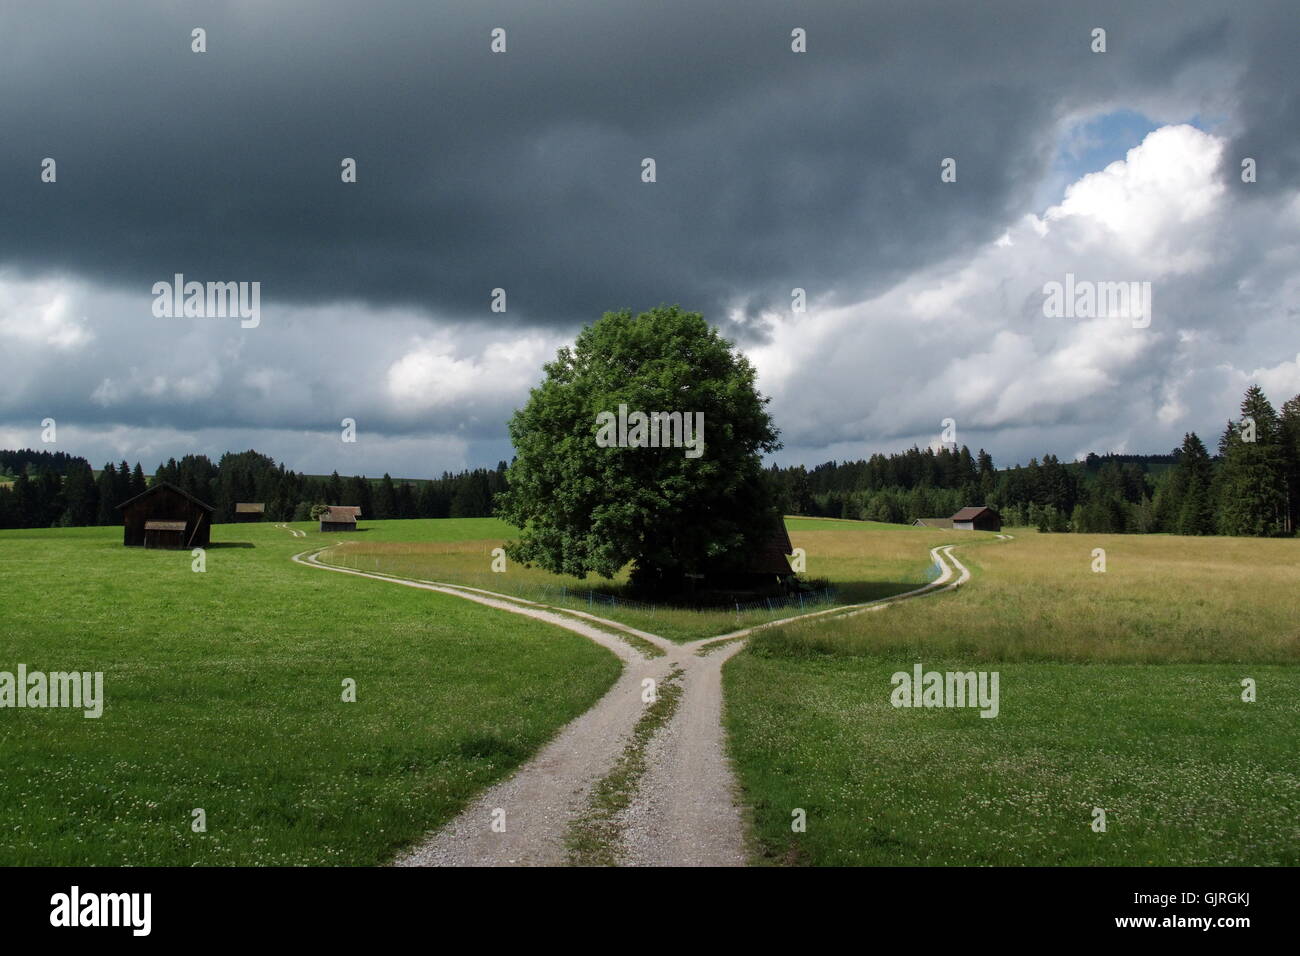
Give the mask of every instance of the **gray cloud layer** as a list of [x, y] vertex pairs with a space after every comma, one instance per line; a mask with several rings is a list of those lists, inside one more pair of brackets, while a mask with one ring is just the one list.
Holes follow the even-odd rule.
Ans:
[[[1032, 339], [1034, 272], [961, 298], [948, 326], [920, 327], [895, 289], [940, 283], [935, 270], [964, 268], [1034, 205], [1072, 118], [1132, 109], [1161, 124], [1198, 119], [1226, 142], [1216, 178], [1232, 200], [1209, 217], [1221, 235], [1211, 259], [1162, 288], [1166, 338], [1106, 367], [1111, 392], [1081, 392], [1076, 403], [965, 399], [960, 410], [1001, 458], [1147, 440], [1161, 450], [1181, 427], [1204, 428], [1210, 402], [1121, 433], [1112, 428], [1116, 393], [1134, 387], [1157, 404], [1192, 387], [1183, 378], [1229, 354], [1237, 369], [1275, 368], [1297, 350], [1275, 303], [1294, 275], [1293, 223], [1274, 223], [1300, 175], [1300, 16], [1291, 2], [1102, 2], [1081, 10], [1039, 2], [934, 3], [782, 2], [323, 3], [69, 4], [9, 6], [0, 21], [0, 436], [12, 444], [47, 413], [75, 423], [96, 449], [253, 445], [324, 468], [337, 453], [332, 429], [349, 414], [389, 448], [367, 467], [417, 474], [508, 455], [503, 422], [556, 344], [606, 309], [670, 301], [700, 309], [748, 347], [798, 348], [785, 323], [791, 287], [804, 287], [821, 312], [880, 298], [800, 369], [771, 377], [788, 444], [811, 457], [924, 439], [943, 403], [927, 399], [940, 354], [959, 339], [975, 350], [1005, 329]], [[264, 325], [246, 335], [231, 327], [153, 320], [149, 288], [178, 271], [191, 278], [261, 281]], [[1087, 263], [1124, 272], [1124, 259], [1096, 254], [1107, 242], [1040, 251], [1042, 279]], [[1259, 182], [1243, 192], [1236, 165], [1247, 154], [1259, 161]], [[939, 160], [958, 158], [958, 184], [939, 183]], [[343, 156], [359, 160], [359, 184], [338, 181]], [[508, 30], [509, 53], [489, 53], [491, 28]], [[507, 316], [488, 311], [492, 288], [509, 291]], [[58, 184], [38, 181], [43, 157], [58, 160]], [[1109, 53], [1090, 53], [1089, 32], [1107, 29]], [[808, 30], [808, 54], [790, 53], [792, 28]], [[894, 414], [862, 398], [864, 388], [902, 405]], [[208, 53], [190, 52], [190, 30], [207, 29]], [[658, 183], [640, 182], [642, 157], [656, 158]], [[1012, 275], [1009, 258], [984, 264]]]
[[[475, 3], [229, 3], [199, 12], [170, 4], [40, 4], [9, 11], [0, 42], [0, 168], [3, 259], [31, 270], [64, 268], [117, 285], [139, 289], [174, 270], [207, 277], [261, 279], [269, 296], [300, 301], [359, 300], [412, 306], [455, 317], [485, 315], [489, 289], [507, 287], [515, 315], [566, 326], [612, 307], [679, 301], [710, 311], [780, 302], [795, 284], [847, 300], [990, 233], [1006, 215], [1027, 212], [1031, 183], [1049, 162], [1059, 114], [1114, 100], [1177, 101], [1182, 108], [1240, 102], [1241, 135], [1270, 161], [1268, 183], [1294, 172], [1297, 153], [1297, 84], [1283, 54], [1296, 48], [1296, 15], [1291, 4], [1180, 3], [1102, 3], [1085, 13], [1038, 2], [980, 4], [824, 2], [797, 6], [767, 0], [705, 7], [693, 2]], [[942, 156], [958, 156], [962, 189], [945, 191], [935, 172]], [[60, 162], [57, 194], [37, 182], [36, 165], [47, 154]], [[344, 187], [337, 174], [342, 156], [359, 159], [360, 183]], [[1089, 53], [1088, 32], [1096, 24], [1108, 28], [1110, 53]], [[509, 53], [491, 55], [487, 36], [494, 25], [508, 30]], [[809, 54], [792, 55], [788, 36], [795, 25], [808, 30]], [[639, 182], [642, 157], [657, 159], [659, 183]], [[209, 53], [190, 52], [189, 30], [207, 29]]]

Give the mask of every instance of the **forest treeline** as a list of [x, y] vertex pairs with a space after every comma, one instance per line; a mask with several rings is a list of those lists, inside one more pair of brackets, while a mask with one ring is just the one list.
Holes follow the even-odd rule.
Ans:
[[[395, 481], [387, 474], [380, 478], [301, 475], [252, 450], [222, 455], [215, 464], [205, 455], [189, 455], [157, 465], [152, 480], [169, 482], [215, 508], [214, 522], [230, 522], [237, 502], [264, 502], [268, 521], [309, 520], [313, 504], [360, 505], [364, 518], [403, 518], [480, 517], [491, 515], [495, 495], [505, 488], [503, 461], [494, 469], [473, 469], [421, 482]], [[14, 528], [121, 524], [122, 517], [116, 506], [145, 490], [148, 483], [140, 463], [106, 463], [97, 476], [84, 458], [27, 449], [19, 451], [0, 451], [0, 475], [10, 476], [11, 488], [0, 488], [0, 528]]]
[[[920, 517], [946, 517], [969, 505], [987, 505], [1000, 511], [1007, 526], [1031, 526], [1050, 532], [1219, 534], [1257, 536], [1289, 535], [1300, 526], [1300, 395], [1276, 410], [1258, 386], [1249, 388], [1236, 418], [1227, 421], [1213, 456], [1196, 433], [1187, 433], [1179, 449], [1156, 455], [1107, 454], [1064, 463], [1053, 455], [1001, 470], [983, 448], [973, 455], [968, 448], [920, 449], [816, 466], [770, 467], [767, 473], [782, 512], [789, 514], [909, 523]], [[216, 522], [232, 521], [236, 502], [264, 502], [268, 521], [308, 520], [313, 504], [358, 504], [367, 518], [483, 517], [493, 515], [495, 496], [506, 488], [506, 463], [417, 482], [379, 478], [301, 475], [252, 450], [222, 455], [217, 464], [200, 454], [158, 464], [153, 479], [168, 481], [216, 508]], [[144, 491], [148, 484], [140, 463], [107, 463], [97, 476], [86, 460], [62, 452], [0, 450], [0, 480], [12, 483], [0, 489], [0, 528], [120, 524], [117, 505]]]
[[992, 457], [982, 449], [973, 456], [968, 448], [914, 449], [891, 455], [876, 454], [865, 460], [768, 469], [784, 513], [905, 523], [924, 517], [948, 517], [967, 505], [987, 505], [1000, 512], [1007, 526], [1030, 526], [1052, 532], [1216, 534], [1258, 536], [1293, 535], [1300, 521], [1300, 395], [1286, 402], [1279, 413], [1258, 386], [1250, 387], [1241, 403], [1239, 417], [1227, 421], [1212, 457], [1199, 435], [1187, 433], [1180, 447], [1162, 455], [1088, 455], [1083, 461], [1062, 463], [1054, 454], [1006, 469], [996, 470]]

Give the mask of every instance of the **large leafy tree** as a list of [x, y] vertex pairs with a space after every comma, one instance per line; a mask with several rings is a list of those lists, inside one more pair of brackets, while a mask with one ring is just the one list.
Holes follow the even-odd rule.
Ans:
[[[594, 572], [610, 578], [631, 561], [633, 584], [647, 590], [673, 590], [686, 575], [734, 568], [744, 563], [746, 550], [767, 533], [775, 511], [761, 465], [761, 454], [781, 447], [762, 396], [756, 391], [754, 367], [696, 313], [663, 306], [644, 313], [610, 312], [582, 331], [572, 348], [562, 348], [509, 426], [516, 456], [507, 473], [509, 488], [498, 500], [498, 514], [522, 530], [508, 551], [515, 560], [536, 564], [553, 572], [582, 576]], [[602, 447], [598, 442], [600, 413], [618, 413], [621, 404], [631, 412], [703, 413], [703, 450], [699, 457], [688, 457], [682, 447]]]

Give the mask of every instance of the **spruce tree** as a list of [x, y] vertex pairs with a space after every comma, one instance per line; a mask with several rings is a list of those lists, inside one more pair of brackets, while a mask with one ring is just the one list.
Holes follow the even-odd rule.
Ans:
[[397, 517], [397, 507], [395, 489], [390, 475], [386, 472], [376, 488], [373, 497], [374, 519], [385, 519]]
[[1179, 534], [1190, 535], [1202, 535], [1213, 534], [1215, 530], [1214, 499], [1212, 494], [1214, 473], [1207, 449], [1195, 433], [1186, 433], [1179, 454], [1179, 462], [1176, 468], [1178, 485], [1181, 490], [1174, 526], [1169, 529]]
[[1230, 424], [1221, 439], [1220, 448], [1223, 459], [1215, 491], [1219, 506], [1219, 528], [1224, 535], [1263, 536], [1281, 534], [1285, 528], [1286, 498], [1285, 462], [1281, 441], [1281, 428], [1277, 414], [1259, 387], [1253, 385], [1248, 389], [1241, 405], [1242, 421]]
[[96, 523], [100, 525], [112, 525], [118, 523], [120, 517], [115, 507], [121, 503], [122, 499], [117, 498], [117, 483], [115, 466], [109, 462], [106, 463], [97, 480], [98, 498], [98, 510]]
[[1300, 394], [1283, 404], [1279, 419], [1283, 455], [1285, 462], [1287, 505], [1287, 519], [1286, 532], [1293, 533], [1300, 528]]
[[142, 493], [147, 490], [147, 485], [141, 464], [137, 462], [132, 472], [130, 490], [130, 495], [133, 497]]

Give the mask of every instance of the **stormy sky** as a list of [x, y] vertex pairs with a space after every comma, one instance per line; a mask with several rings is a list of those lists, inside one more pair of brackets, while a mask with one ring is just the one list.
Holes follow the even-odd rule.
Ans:
[[[958, 442], [988, 449], [1002, 465], [1045, 453], [1166, 452], [1192, 429], [1212, 443], [1249, 383], [1259, 382], [1277, 404], [1300, 392], [1300, 12], [1293, 2], [836, 2], [832, 0], [455, 2], [54, 2], [0, 7], [0, 447], [41, 446], [41, 419], [58, 421], [58, 448], [100, 463], [256, 448], [300, 470], [421, 477], [510, 457], [505, 424], [556, 350], [605, 310], [675, 303], [702, 312], [754, 360], [786, 447], [776, 460], [808, 464], [937, 442], [943, 418], [956, 420]], [[1110, 317], [1045, 317], [1042, 286], [1069, 273], [1085, 280], [1150, 282], [1154, 307], [1148, 327]], [[179, 273], [191, 281], [260, 281], [261, 320], [155, 316], [152, 286]], [[340, 442], [342, 418], [357, 420], [357, 443]], [[343, 158], [357, 160], [357, 183], [340, 181]], [[807, 311], [791, 310], [791, 289], [806, 289]], [[941, 161], [956, 159], [956, 182], [941, 182]], [[491, 52], [493, 28], [505, 29], [506, 53]], [[493, 289], [506, 289], [506, 312], [491, 311]], [[1106, 30], [1106, 53], [1092, 52], [1094, 27]], [[643, 158], [655, 159], [656, 182], [642, 182]], [[1256, 161], [1256, 182], [1241, 182], [1245, 157]], [[206, 30], [206, 53], [192, 51], [194, 28]], [[42, 181], [43, 159], [56, 160], [56, 182]], [[791, 51], [794, 29], [806, 31], [806, 52]]]

